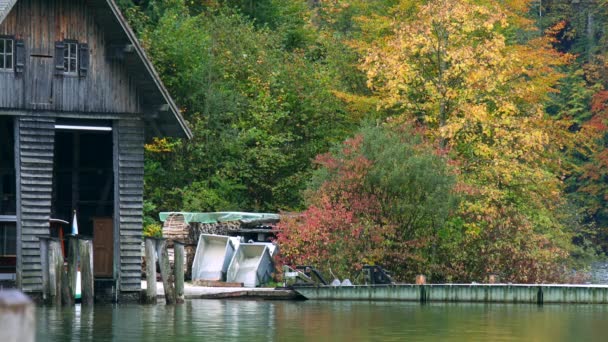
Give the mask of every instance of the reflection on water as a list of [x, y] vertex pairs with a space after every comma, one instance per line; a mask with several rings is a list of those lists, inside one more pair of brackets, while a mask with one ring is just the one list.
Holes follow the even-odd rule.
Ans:
[[608, 337], [608, 306], [596, 305], [546, 305], [541, 307], [532, 305], [472, 304], [432, 304], [376, 302], [329, 302], [309, 301], [305, 302], [218, 300], [193, 300], [177, 306], [153, 305], [96, 305], [94, 309], [78, 306], [69, 308], [37, 307], [37, 341], [230, 341], [234, 340], [259, 341], [382, 341], [432, 341], [439, 340], [462, 341], [480, 340], [489, 341], [606, 341]]

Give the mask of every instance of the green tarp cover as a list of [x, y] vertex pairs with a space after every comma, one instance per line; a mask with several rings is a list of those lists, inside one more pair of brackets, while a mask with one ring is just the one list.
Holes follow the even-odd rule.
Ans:
[[263, 213], [231, 212], [214, 212], [206, 213], [184, 212], [161, 212], [159, 215], [161, 221], [164, 223], [169, 216], [177, 214], [183, 216], [186, 224], [191, 222], [202, 223], [213, 223], [235, 221], [240, 221], [245, 223], [254, 221], [265, 220], [279, 220], [280, 218], [279, 214]]

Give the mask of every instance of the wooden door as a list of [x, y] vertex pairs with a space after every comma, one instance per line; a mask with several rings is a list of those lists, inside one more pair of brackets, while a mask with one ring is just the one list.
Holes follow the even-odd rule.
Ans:
[[24, 74], [25, 98], [24, 104], [28, 109], [41, 110], [47, 110], [52, 109], [53, 97], [53, 81], [55, 69], [54, 50], [55, 38], [61, 35], [58, 31], [60, 27], [56, 12], [57, 1], [28, 1], [27, 8], [29, 23], [18, 23], [27, 27], [27, 33], [24, 39], [26, 46], [26, 51], [29, 56], [25, 62]]
[[31, 109], [50, 109], [53, 101], [53, 80], [54, 60], [50, 54], [32, 54], [30, 57], [30, 70], [26, 71], [27, 82], [26, 95]]
[[113, 277], [113, 219], [108, 217], [109, 218], [93, 218], [93, 227], [94, 231], [93, 233], [94, 275], [97, 277]]

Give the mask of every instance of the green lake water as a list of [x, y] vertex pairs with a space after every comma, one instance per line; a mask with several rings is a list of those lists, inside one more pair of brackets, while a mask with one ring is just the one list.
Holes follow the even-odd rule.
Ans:
[[209, 300], [193, 300], [177, 306], [153, 305], [97, 305], [93, 308], [76, 306], [69, 308], [37, 307], [37, 341], [268, 341], [608, 341], [608, 305], [550, 305], [472, 304], [421, 304], [404, 302], [278, 301]]

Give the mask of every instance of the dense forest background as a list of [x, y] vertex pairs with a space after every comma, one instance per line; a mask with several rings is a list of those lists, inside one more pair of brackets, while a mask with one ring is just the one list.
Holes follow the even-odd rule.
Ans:
[[286, 263], [312, 262], [344, 275], [350, 275], [364, 263], [383, 263], [405, 280], [422, 271], [435, 280], [481, 280], [492, 272], [509, 281], [571, 281], [579, 276], [576, 261], [608, 251], [608, 138], [607, 134], [608, 107], [608, 0], [502, 0], [372, 0], [119, 0], [119, 5], [139, 36], [161, 76], [196, 135], [192, 141], [160, 139], [146, 145], [145, 210], [149, 220], [160, 211], [297, 211], [303, 214], [283, 223], [280, 239]]

